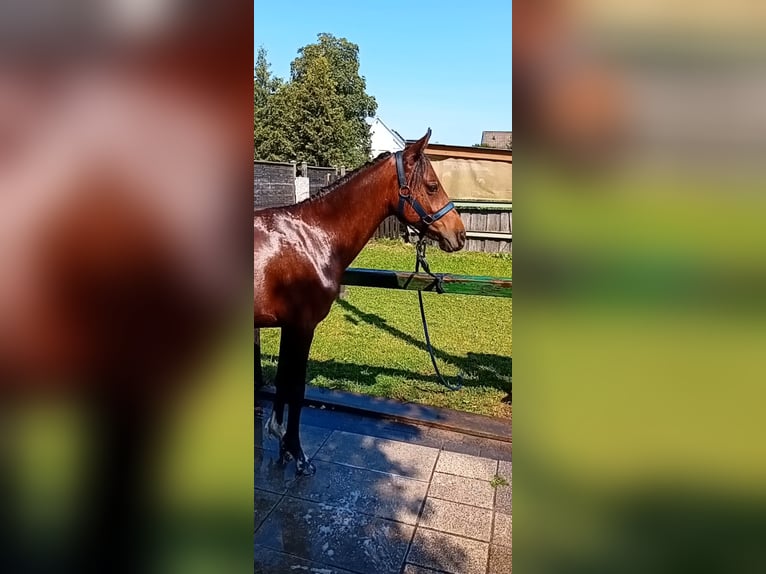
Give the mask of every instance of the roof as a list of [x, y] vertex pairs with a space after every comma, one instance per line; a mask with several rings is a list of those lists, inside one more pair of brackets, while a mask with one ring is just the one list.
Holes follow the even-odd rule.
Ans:
[[377, 122], [381, 125], [396, 139], [399, 144], [403, 147], [405, 146], [405, 139], [396, 131], [388, 127], [380, 118], [376, 116], [373, 121], [373, 124]]
[[493, 148], [504, 149], [512, 149], [512, 131], [482, 131], [481, 145]]
[[[428, 143], [426, 150], [426, 154], [430, 157], [443, 157], [484, 160], [501, 161], [512, 163], [512, 151], [509, 149], [499, 149], [487, 147], [463, 146], [440, 144], [434, 144]], [[417, 140], [407, 140], [408, 144], [414, 143]]]
[[405, 138], [399, 134], [399, 132], [395, 130], [391, 130], [401, 141], [402, 145], [405, 145]]

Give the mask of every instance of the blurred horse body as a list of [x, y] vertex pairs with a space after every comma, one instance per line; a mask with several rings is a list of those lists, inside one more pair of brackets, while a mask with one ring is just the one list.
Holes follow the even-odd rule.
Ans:
[[[0, 176], [0, 253], [6, 272], [0, 278], [0, 390], [33, 393], [50, 385], [68, 386], [66, 380], [96, 369], [147, 372], [160, 370], [176, 341], [177, 321], [183, 321], [183, 300], [213, 304], [225, 300], [232, 292], [231, 278], [237, 255], [228, 250], [231, 219], [228, 202], [220, 201], [222, 188], [231, 188], [231, 141], [226, 142], [226, 129], [201, 101], [196, 104], [169, 94], [156, 85], [150, 90], [109, 78], [83, 78], [68, 90], [56, 91], [56, 107], [40, 114], [43, 125], [26, 133], [28, 140], [16, 148]], [[166, 315], [174, 307], [179, 307], [172, 321]]]
[[[141, 571], [138, 539], [146, 536], [146, 491], [149, 463], [183, 378], [247, 288], [247, 213], [251, 200], [251, 131], [241, 123], [251, 112], [249, 77], [251, 29], [241, 11], [228, 6], [206, 14], [204, 1], [188, 14], [165, 13], [165, 21], [149, 30], [130, 28], [135, 37], [110, 38], [97, 29], [90, 37], [86, 25], [47, 38], [19, 34], [19, 42], [36, 42], [21, 60], [13, 50], [0, 53], [0, 314], [0, 433], [0, 508], [0, 571], [26, 571], [32, 567], [56, 572]], [[44, 546], [18, 536], [18, 516], [13, 517], [13, 495], [7, 488], [12, 469], [13, 420], [22, 416], [25, 404], [63, 398], [86, 406], [93, 448], [76, 496], [85, 514], [71, 555], [46, 558]]]

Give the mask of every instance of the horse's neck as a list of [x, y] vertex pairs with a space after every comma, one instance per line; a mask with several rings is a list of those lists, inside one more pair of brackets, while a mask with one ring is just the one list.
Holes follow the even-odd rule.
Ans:
[[390, 213], [386, 178], [379, 176], [378, 168], [358, 175], [345, 184], [315, 202], [318, 223], [333, 239], [333, 250], [344, 269], [353, 261], [372, 236], [380, 224]]

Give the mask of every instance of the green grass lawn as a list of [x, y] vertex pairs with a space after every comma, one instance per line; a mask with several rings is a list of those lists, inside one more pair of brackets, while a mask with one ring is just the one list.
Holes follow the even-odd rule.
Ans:
[[[446, 392], [437, 383], [424, 342], [416, 292], [348, 286], [346, 298], [335, 303], [327, 319], [318, 327], [311, 351], [308, 372], [309, 383], [319, 387], [351, 391], [495, 416], [511, 417], [511, 405], [506, 400], [511, 388], [512, 324], [512, 300], [504, 298], [424, 293], [424, 301], [429, 328], [439, 367], [445, 377], [453, 382], [459, 379], [463, 386], [459, 391]], [[433, 272], [511, 277], [511, 255], [463, 252], [449, 254], [432, 247], [427, 255]], [[399, 270], [412, 270], [414, 263], [414, 247], [397, 240], [382, 240], [369, 243], [351, 266]], [[263, 365], [266, 377], [273, 379], [278, 351], [279, 330], [262, 330]]]

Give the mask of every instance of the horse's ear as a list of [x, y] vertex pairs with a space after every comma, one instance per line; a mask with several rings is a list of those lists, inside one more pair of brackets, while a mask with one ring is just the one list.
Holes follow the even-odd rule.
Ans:
[[431, 131], [430, 126], [425, 135], [419, 140], [411, 144], [406, 148], [405, 153], [410, 158], [414, 161], [420, 158], [420, 157], [424, 152], [426, 148], [431, 135]]

